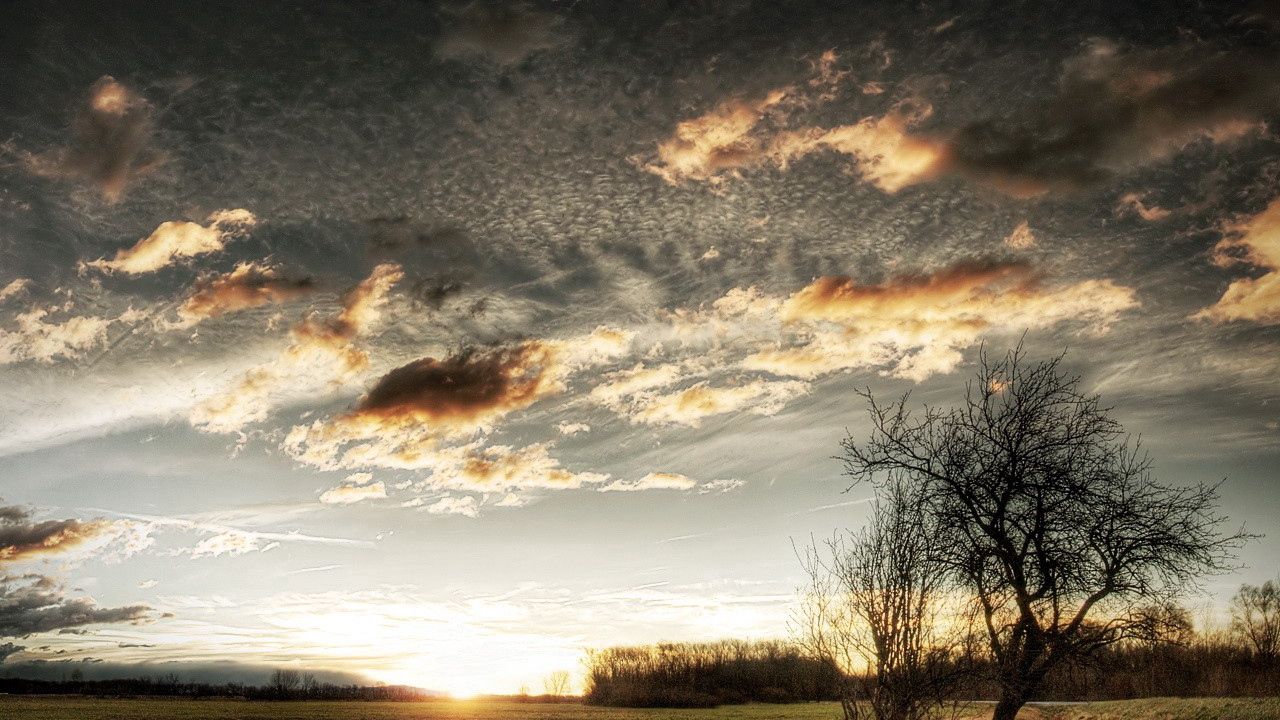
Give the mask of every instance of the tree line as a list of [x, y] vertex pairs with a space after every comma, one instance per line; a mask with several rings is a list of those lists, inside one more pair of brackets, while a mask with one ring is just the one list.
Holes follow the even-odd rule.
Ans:
[[319, 681], [314, 673], [290, 669], [279, 669], [272, 672], [267, 681], [261, 685], [234, 682], [224, 683], [209, 683], [182, 680], [175, 674], [152, 677], [86, 680], [76, 670], [65, 680], [47, 680], [12, 678], [0, 678], [0, 694], [45, 695], [61, 695], [70, 694], [100, 697], [146, 697], [222, 698], [252, 700], [350, 700], [373, 701], [418, 701], [438, 698], [440, 694], [419, 688], [400, 685], [383, 685], [367, 686]]
[[[1052, 701], [1096, 701], [1159, 697], [1259, 697], [1275, 695], [1280, 678], [1280, 583], [1271, 580], [1259, 586], [1243, 585], [1232, 601], [1230, 626], [1196, 628], [1190, 611], [1173, 603], [1143, 609], [1142, 630], [1085, 658], [1058, 666], [1046, 675], [1036, 699]], [[860, 658], [847, 673], [811, 648], [806, 640], [797, 639], [756, 642], [670, 643], [589, 651], [585, 700], [593, 704], [629, 707], [705, 707], [746, 702], [786, 703], [851, 699], [868, 710], [878, 687], [887, 680]], [[992, 659], [974, 645], [939, 659], [933, 670], [937, 676], [954, 678], [937, 699], [938, 704], [995, 699], [1000, 692]]]
[[842, 671], [828, 660], [816, 657], [797, 644], [781, 641], [724, 641], [709, 643], [668, 643], [646, 646], [618, 647], [588, 651], [585, 698], [591, 704], [631, 707], [713, 707], [718, 705], [751, 702], [791, 702], [839, 699], [844, 680]]

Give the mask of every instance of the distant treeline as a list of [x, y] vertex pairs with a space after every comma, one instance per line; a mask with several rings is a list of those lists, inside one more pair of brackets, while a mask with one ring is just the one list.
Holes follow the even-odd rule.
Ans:
[[[843, 674], [830, 664], [808, 657], [798, 646], [783, 642], [726, 641], [703, 644], [683, 643], [613, 648], [589, 652], [586, 701], [593, 704], [632, 707], [702, 707], [745, 702], [794, 702], [832, 700], [844, 695], [863, 696], [871, 684], [868, 678]], [[1038, 699], [1066, 701], [1115, 700], [1149, 697], [1213, 697], [1274, 696], [1280, 688], [1280, 661], [1261, 657], [1226, 634], [1217, 636], [1184, 636], [1176, 641], [1128, 642], [1107, 648], [1083, 664], [1061, 668], [1049, 676]], [[994, 699], [997, 691], [984, 659], [970, 658], [971, 674], [954, 691], [955, 700]]]
[[101, 697], [145, 697], [230, 698], [252, 700], [356, 700], [379, 701], [416, 701], [437, 698], [439, 694], [416, 687], [392, 685], [380, 686], [342, 685], [317, 681], [305, 673], [283, 671], [283, 679], [278, 671], [267, 684], [261, 686], [234, 682], [221, 684], [181, 681], [175, 677], [86, 680], [75, 678], [64, 680], [41, 680], [17, 678], [0, 678], [0, 694], [45, 695], [64, 695], [71, 694]]
[[1046, 700], [1103, 700], [1151, 697], [1225, 697], [1274, 696], [1280, 692], [1280, 662], [1258, 656], [1245, 647], [1225, 640], [1197, 639], [1187, 644], [1121, 645], [1105, 649], [1096, 656], [1081, 664], [1064, 668], [1050, 675], [1040, 698]]
[[585, 699], [592, 704], [632, 707], [712, 707], [717, 705], [750, 702], [782, 703], [839, 699], [845, 677], [833, 664], [810, 657], [794, 644], [775, 641], [749, 642], [728, 640], [714, 643], [673, 643], [648, 646], [611, 648], [589, 652]]

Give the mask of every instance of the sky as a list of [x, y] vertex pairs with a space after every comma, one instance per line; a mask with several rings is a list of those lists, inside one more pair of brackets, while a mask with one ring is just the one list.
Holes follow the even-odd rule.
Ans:
[[957, 402], [983, 348], [999, 353], [1021, 341], [1036, 359], [1058, 354], [1151, 454], [1162, 483], [1221, 482], [1223, 513], [1256, 534], [1231, 574], [1208, 578], [1188, 603], [1212, 617], [1239, 584], [1276, 577], [1280, 519], [1280, 15], [1267, 3], [768, 2], [236, 3], [198, 3], [4, 3], [0, 28], [0, 674], [153, 673], [263, 681], [270, 667], [306, 668], [370, 682], [408, 683], [457, 694], [538, 690], [550, 671], [579, 671], [584, 649], [627, 642], [785, 637], [802, 570], [794, 546], [864, 522], [870, 490], [842, 478], [838, 441], [869, 431], [858, 389], [940, 406]]

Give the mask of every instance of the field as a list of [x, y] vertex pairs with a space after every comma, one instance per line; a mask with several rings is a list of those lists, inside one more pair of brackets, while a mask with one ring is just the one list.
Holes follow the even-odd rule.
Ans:
[[[602, 708], [569, 703], [545, 704], [487, 700], [404, 703], [376, 702], [253, 702], [226, 700], [110, 699], [58, 697], [0, 696], [0, 718], [30, 720], [135, 720], [156, 718], [182, 720], [639, 720], [842, 720], [840, 708], [834, 702], [786, 705], [738, 705], [705, 710], [636, 709]], [[1029, 720], [1280, 720], [1280, 698], [1252, 699], [1161, 699], [1029, 707], [1019, 717]], [[976, 719], [989, 716], [989, 708], [975, 704], [963, 716]]]

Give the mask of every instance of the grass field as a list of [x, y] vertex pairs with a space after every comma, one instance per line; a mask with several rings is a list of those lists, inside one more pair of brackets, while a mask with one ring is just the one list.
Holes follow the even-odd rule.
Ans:
[[[701, 710], [601, 708], [576, 704], [542, 704], [487, 700], [404, 703], [380, 702], [255, 702], [224, 700], [112, 699], [58, 697], [0, 696], [0, 718], [30, 720], [142, 720], [146, 719], [211, 720], [842, 720], [841, 708], [835, 703], [780, 705], [740, 705]], [[1025, 708], [1020, 717], [1029, 720], [1280, 720], [1280, 698], [1252, 699], [1158, 699]], [[967, 718], [989, 717], [989, 706], [974, 705]]]

